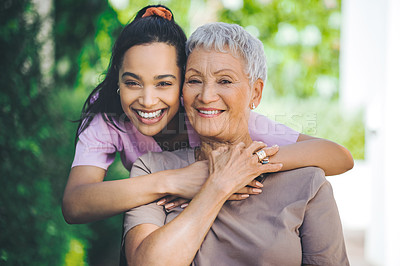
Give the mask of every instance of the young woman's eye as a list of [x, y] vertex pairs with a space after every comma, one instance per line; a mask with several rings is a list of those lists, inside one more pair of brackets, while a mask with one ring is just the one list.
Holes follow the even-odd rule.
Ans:
[[140, 83], [139, 83], [135, 81], [126, 81], [125, 84], [126, 86], [131, 87], [139, 87], [141, 86]]
[[162, 81], [158, 83], [158, 86], [163, 87], [170, 86], [173, 84], [171, 82], [163, 81]]

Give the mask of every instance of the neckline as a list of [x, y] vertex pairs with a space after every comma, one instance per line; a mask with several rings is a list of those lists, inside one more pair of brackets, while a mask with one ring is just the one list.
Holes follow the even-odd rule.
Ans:
[[196, 162], [195, 153], [195, 149], [197, 148], [191, 148], [189, 149], [188, 158], [189, 164], [192, 164]]

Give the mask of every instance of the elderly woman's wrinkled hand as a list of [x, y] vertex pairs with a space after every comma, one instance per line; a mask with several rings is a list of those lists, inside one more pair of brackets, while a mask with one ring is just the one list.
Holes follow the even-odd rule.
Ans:
[[[240, 189], [230, 196], [228, 200], [233, 200], [237, 201], [239, 200], [243, 200], [247, 198], [251, 195], [256, 195], [262, 193], [262, 189], [263, 185], [262, 183], [254, 179], [248, 184], [244, 187]], [[279, 146], [275, 145], [271, 147], [264, 147], [263, 150], [265, 151], [267, 158], [272, 156], [276, 154], [279, 150]], [[279, 168], [277, 171], [277, 167], [272, 163], [269, 165], [273, 165], [269, 170], [268, 172], [275, 172], [280, 170]]]
[[[251, 183], [256, 177], [263, 173], [270, 172], [274, 172], [278, 171], [282, 168], [282, 164], [263, 164], [259, 163], [258, 157], [255, 152], [264, 148], [268, 157], [276, 153], [278, 148], [276, 147], [267, 148], [265, 144], [261, 142], [254, 141], [251, 145], [246, 148], [244, 143], [240, 143], [229, 147], [220, 148], [211, 152], [209, 159], [210, 179], [216, 187], [230, 197], [234, 192], [252, 192], [254, 187], [245, 188], [249, 183], [258, 187], [260, 186], [255, 182]], [[245, 198], [248, 196], [240, 196], [239, 197]], [[259, 193], [257, 189], [255, 194]], [[247, 195], [251, 193], [243, 193]]]

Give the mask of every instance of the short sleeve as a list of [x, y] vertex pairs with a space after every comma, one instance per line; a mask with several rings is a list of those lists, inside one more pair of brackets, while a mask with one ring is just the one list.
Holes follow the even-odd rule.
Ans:
[[[163, 206], [159, 206], [154, 202], [149, 204], [133, 208], [125, 213], [124, 220], [124, 228], [123, 239], [124, 239], [128, 231], [134, 227], [141, 224], [150, 223], [162, 227], [164, 224], [166, 217], [165, 211]], [[131, 178], [148, 174], [152, 173], [151, 166], [146, 162], [151, 161], [152, 154], [150, 152], [138, 158], [133, 165], [130, 176]]]
[[339, 265], [350, 265], [347, 257], [343, 234], [341, 223], [337, 207], [333, 195], [332, 187], [328, 181], [325, 181], [321, 186], [313, 198], [309, 202], [307, 206], [303, 223], [300, 229], [300, 234], [302, 245], [302, 263], [305, 264], [334, 266]]
[[269, 146], [276, 145], [282, 146], [291, 144], [296, 143], [300, 133], [283, 124], [278, 123], [270, 119], [265, 116], [255, 112], [251, 111], [249, 119], [249, 130], [252, 140], [257, 141], [261, 141], [265, 143]]
[[96, 166], [104, 169], [108, 169], [109, 165], [113, 162], [115, 158], [115, 154], [117, 150], [118, 143], [118, 134], [102, 119], [101, 115], [96, 115], [93, 119], [88, 127], [79, 135], [79, 139], [76, 147], [74, 160], [71, 167], [82, 165], [87, 165]]
[[123, 237], [124, 239], [128, 231], [138, 225], [142, 224], [146, 224], [150, 223], [161, 227], [163, 226], [166, 218], [166, 214], [163, 206], [159, 206], [154, 202], [149, 204], [136, 207], [130, 210], [125, 213], [124, 222], [124, 232]]

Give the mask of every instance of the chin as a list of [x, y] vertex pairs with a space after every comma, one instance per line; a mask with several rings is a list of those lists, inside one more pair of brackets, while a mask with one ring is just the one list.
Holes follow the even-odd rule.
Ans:
[[141, 134], [152, 137], [156, 135], [162, 131], [162, 128], [157, 127], [157, 128], [150, 127], [146, 126], [141, 126], [143, 127], [139, 127], [138, 130]]
[[206, 130], [206, 128], [202, 128], [205, 130], [199, 130], [195, 128], [195, 130], [199, 135], [203, 137], [219, 139], [222, 135], [222, 134], [221, 130]]
[[199, 134], [199, 135], [208, 136], [218, 135], [224, 131], [224, 127], [225, 128], [230, 125], [224, 122], [226, 121], [203, 121], [195, 120], [197, 121], [192, 121], [194, 122], [193, 127]]
[[162, 130], [165, 126], [163, 122], [164, 121], [159, 121], [157, 124], [149, 125], [144, 124], [136, 120], [133, 123], [137, 130], [142, 134], [148, 136], [154, 136], [161, 132]]

